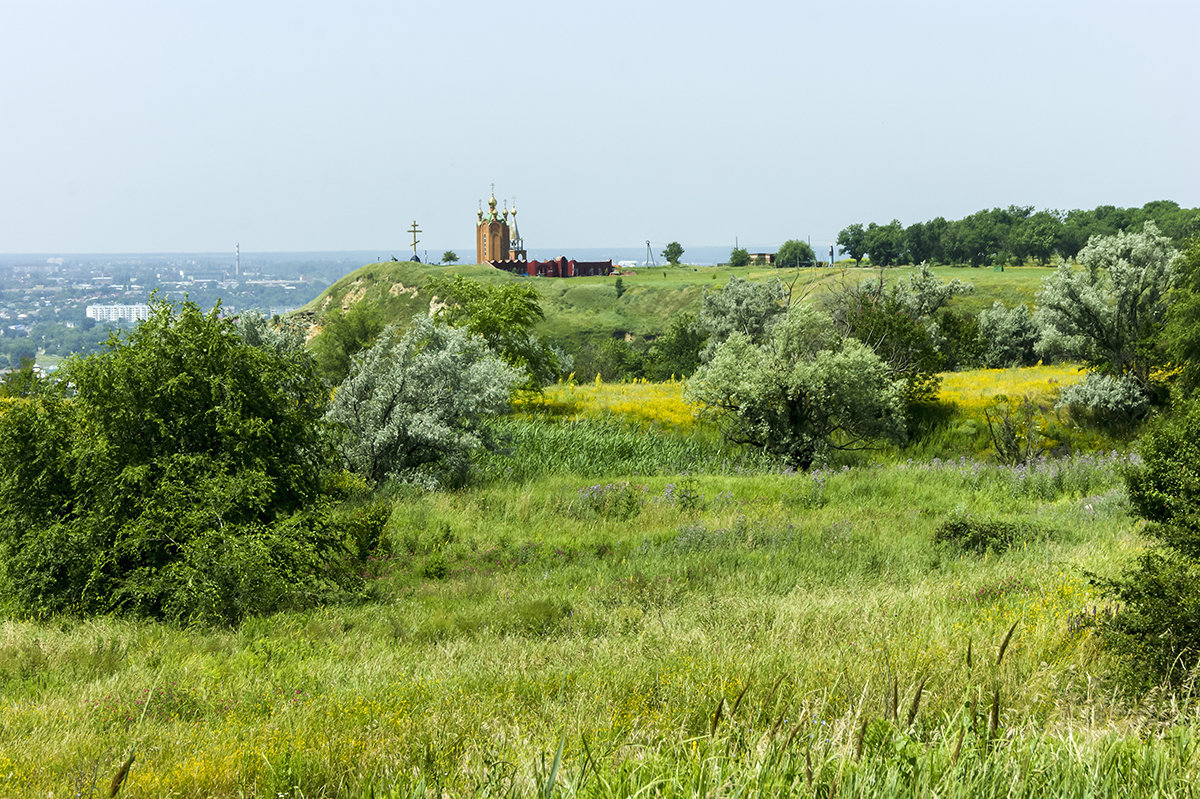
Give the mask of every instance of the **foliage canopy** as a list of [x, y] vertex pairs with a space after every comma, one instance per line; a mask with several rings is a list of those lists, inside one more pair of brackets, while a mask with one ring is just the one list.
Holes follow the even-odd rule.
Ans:
[[1093, 369], [1086, 382], [1063, 393], [1063, 402], [1098, 409], [1113, 417], [1135, 416], [1152, 397], [1151, 370], [1161, 362], [1156, 340], [1167, 316], [1169, 295], [1175, 279], [1173, 263], [1178, 254], [1167, 237], [1160, 234], [1153, 222], [1147, 222], [1142, 233], [1121, 233], [1107, 237], [1093, 237], [1079, 255], [1081, 269], [1063, 265], [1044, 281], [1035, 316], [1041, 331], [1037, 349], [1045, 355], [1064, 354], [1078, 359]]
[[710, 356], [715, 349], [732, 335], [740, 332], [756, 345], [765, 341], [772, 323], [784, 312], [785, 293], [782, 282], [774, 278], [764, 282], [752, 282], [740, 277], [734, 276], [719, 290], [706, 293], [703, 298], [699, 325], [708, 336], [708, 346], [704, 353], [705, 357]]
[[563, 368], [564, 356], [531, 332], [534, 326], [544, 318], [540, 296], [534, 287], [525, 283], [508, 282], [490, 285], [455, 275], [449, 278], [439, 278], [429, 281], [428, 288], [444, 302], [435, 315], [438, 321], [454, 327], [461, 327], [481, 339], [505, 362], [523, 372], [526, 376], [521, 388], [536, 389], [557, 379]]
[[828, 315], [804, 305], [793, 305], [773, 328], [767, 341], [759, 344], [740, 331], [732, 334], [686, 384], [686, 397], [712, 414], [728, 441], [764, 450], [800, 469], [809, 469], [831, 450], [861, 448], [876, 439], [896, 439], [904, 434], [902, 382], [892, 379], [880, 358], [860, 341], [840, 335]]
[[484, 418], [507, 409], [511, 391], [521, 379], [521, 373], [490, 350], [484, 340], [463, 329], [434, 324], [428, 317], [418, 316], [407, 333], [390, 326], [373, 347], [355, 358], [351, 374], [338, 390], [328, 413], [328, 420], [343, 431], [342, 453], [349, 467], [375, 484], [389, 477], [453, 482], [464, 477], [474, 451], [489, 442]]
[[8, 596], [26, 612], [123, 612], [176, 619], [233, 621], [243, 615], [314, 602], [354, 586], [352, 572], [330, 568], [344, 552], [321, 504], [329, 457], [319, 426], [328, 398], [309, 355], [282, 337], [249, 345], [231, 322], [191, 304], [155, 303], [151, 317], [123, 338], [112, 337], [103, 353], [67, 362], [63, 380], [37, 397], [8, 409], [0, 418], [0, 567]]
[[789, 268], [807, 266], [812, 266], [816, 259], [813, 249], [806, 241], [796, 240], [788, 240], [779, 247], [775, 259], [775, 266], [782, 268]]
[[1144, 464], [1129, 471], [1126, 480], [1133, 511], [1151, 523], [1145, 531], [1159, 544], [1140, 556], [1136, 565], [1118, 579], [1105, 583], [1110, 593], [1120, 603], [1118, 612], [1105, 625], [1107, 640], [1131, 667], [1129, 676], [1133, 684], [1143, 688], [1161, 681], [1177, 684], [1193, 676], [1200, 663], [1200, 442], [1200, 402], [1193, 400], [1151, 423], [1140, 444]]
[[666, 245], [661, 254], [664, 259], [670, 264], [677, 265], [680, 261], [684, 252], [684, 248], [676, 241], [672, 241]]

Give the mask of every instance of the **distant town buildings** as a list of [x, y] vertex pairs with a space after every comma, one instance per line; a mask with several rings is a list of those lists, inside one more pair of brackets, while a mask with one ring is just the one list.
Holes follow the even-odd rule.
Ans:
[[150, 318], [151, 308], [146, 304], [116, 304], [114, 305], [87, 305], [85, 311], [85, 315], [99, 322], [142, 321]]
[[546, 261], [527, 261], [527, 253], [516, 223], [516, 213], [515, 202], [511, 213], [506, 204], [499, 214], [493, 186], [486, 215], [481, 206], [477, 214], [477, 246], [476, 263], [484, 263], [514, 274], [522, 274], [534, 277], [562, 277], [608, 275], [613, 271], [612, 261], [577, 261], [564, 256]]

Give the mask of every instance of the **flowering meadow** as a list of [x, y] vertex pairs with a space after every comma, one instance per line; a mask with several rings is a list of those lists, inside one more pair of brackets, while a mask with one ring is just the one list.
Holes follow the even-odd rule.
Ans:
[[[605, 383], [598, 381], [578, 383], [571, 381], [548, 387], [539, 395], [526, 395], [519, 399], [516, 406], [518, 413], [530, 418], [551, 417], [568, 420], [614, 417], [635, 424], [685, 432], [695, 429], [699, 410], [683, 400], [683, 380], [675, 380], [659, 383], [637, 380], [627, 383]], [[1085, 373], [1078, 365], [1070, 363], [1007, 369], [982, 369], [942, 373], [939, 402], [968, 417], [977, 418], [1000, 397], [1015, 399], [1027, 398], [1048, 406], [1054, 406], [1062, 387], [1084, 380]]]
[[[1126, 697], [1112, 679], [1113, 665], [1097, 642], [1095, 624], [1113, 609], [1093, 579], [1119, 573], [1146, 547], [1131, 517], [1120, 472], [1136, 455], [1119, 450], [1046, 457], [1013, 468], [975, 457], [871, 459], [795, 474], [720, 448], [691, 420], [676, 383], [559, 386], [523, 406], [524, 418], [511, 419], [512, 451], [484, 464], [476, 482], [455, 492], [392, 487], [384, 543], [368, 567], [366, 592], [355, 603], [247, 620], [235, 628], [188, 628], [111, 618], [15, 618], [0, 622], [0, 797], [108, 796], [122, 765], [133, 759], [116, 789], [121, 797], [697, 796], [1186, 796], [1200, 773], [1200, 706], [1186, 696]], [[1021, 377], [1034, 387], [1069, 378], [1044, 369]], [[947, 394], [962, 398], [992, 378], [977, 375], [975, 389], [946, 385]]]
[[1083, 381], [1086, 373], [1076, 364], [1062, 363], [1020, 368], [996, 369], [981, 369], [946, 373], [942, 374], [940, 399], [965, 410], [980, 412], [1001, 395], [1013, 398], [1029, 397], [1034, 400], [1053, 404], [1057, 399], [1061, 389], [1068, 385]]
[[688, 432], [695, 426], [697, 409], [685, 402], [682, 396], [683, 382], [679, 380], [657, 383], [640, 379], [627, 383], [604, 383], [600, 381], [579, 384], [568, 382], [546, 388], [542, 394], [523, 397], [517, 401], [517, 412], [532, 417], [548, 415], [571, 420], [609, 416], [644, 426], [650, 425], [681, 432]]

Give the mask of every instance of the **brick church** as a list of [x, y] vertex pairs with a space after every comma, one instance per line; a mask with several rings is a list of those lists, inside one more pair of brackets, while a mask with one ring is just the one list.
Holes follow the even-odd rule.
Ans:
[[476, 262], [482, 264], [486, 263], [508, 272], [536, 277], [568, 277], [612, 274], [613, 266], [611, 260], [599, 262], [579, 261], [562, 257], [545, 261], [527, 260], [527, 254], [517, 226], [515, 202], [510, 213], [506, 202], [502, 211], [497, 213], [497, 201], [493, 192], [489, 199], [487, 213], [480, 208], [477, 215]]

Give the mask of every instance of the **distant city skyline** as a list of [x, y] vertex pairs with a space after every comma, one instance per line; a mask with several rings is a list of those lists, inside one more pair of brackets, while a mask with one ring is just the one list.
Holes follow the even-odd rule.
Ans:
[[1192, 141], [1200, 128], [1191, 40], [1200, 24], [1200, 6], [1183, 0], [1046, 0], [987, 5], [936, 0], [784, 4], [759, 0], [712, 8], [683, 2], [569, 5], [543, 0], [413, 5], [373, 0], [172, 4], [141, 0], [0, 2], [0, 253], [233, 252], [365, 252], [404, 258], [412, 219], [423, 229], [417, 251], [453, 249], [468, 260], [476, 209], [494, 182], [499, 200], [516, 198], [529, 250], [654, 246], [677, 240], [690, 249], [810, 239], [819, 254], [851, 223], [959, 218], [981, 209], [1015, 204], [1063, 210], [1108, 204], [1133, 208], [1161, 198], [1200, 207], [1200, 163]]

